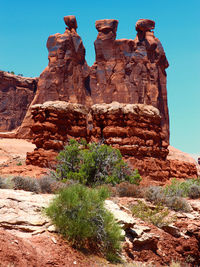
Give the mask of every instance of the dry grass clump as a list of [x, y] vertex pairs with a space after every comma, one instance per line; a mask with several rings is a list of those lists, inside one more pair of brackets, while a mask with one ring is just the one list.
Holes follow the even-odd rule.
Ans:
[[35, 178], [27, 177], [15, 176], [12, 180], [14, 184], [14, 189], [22, 190], [27, 191], [35, 192], [36, 193], [40, 193], [40, 189], [41, 190], [38, 182]]
[[138, 200], [136, 205], [133, 206], [132, 209], [133, 216], [138, 217], [144, 221], [151, 223], [158, 227], [161, 227], [166, 226], [173, 222], [176, 219], [173, 217], [169, 216], [169, 212], [168, 208], [165, 207], [160, 204], [158, 204], [154, 207], [152, 207], [140, 200]]
[[191, 186], [189, 191], [188, 194], [189, 198], [196, 199], [200, 198], [200, 185], [195, 185], [195, 184]]
[[177, 211], [181, 211], [188, 212], [191, 210], [190, 206], [187, 202], [186, 199], [183, 198], [174, 194], [169, 193], [166, 189], [161, 187], [155, 186], [150, 186], [146, 191], [145, 198], [149, 201], [155, 204], [161, 204], [168, 207], [173, 210]]
[[114, 187], [109, 187], [112, 193], [112, 196], [127, 197], [133, 197], [138, 198], [136, 197], [141, 197], [141, 189], [138, 185], [129, 183], [130, 182], [123, 182], [119, 184], [118, 184]]

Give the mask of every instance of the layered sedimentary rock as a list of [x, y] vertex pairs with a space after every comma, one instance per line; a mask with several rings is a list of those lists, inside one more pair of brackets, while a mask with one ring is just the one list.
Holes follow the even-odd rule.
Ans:
[[[76, 32], [77, 26], [76, 18], [73, 16], [68, 16], [63, 18], [67, 26], [66, 31], [62, 34], [56, 34], [49, 37], [47, 43], [49, 63], [39, 78], [38, 89], [32, 104], [41, 104], [47, 101], [52, 101], [59, 100], [82, 104], [89, 106], [100, 103], [111, 103], [116, 100], [121, 103], [142, 104], [152, 105], [160, 110], [161, 118], [161, 127], [167, 142], [169, 141], [169, 122], [167, 102], [166, 81], [166, 74], [165, 70], [168, 66], [168, 64], [164, 51], [160, 42], [154, 35], [152, 31], [155, 24], [152, 20], [140, 20], [136, 23], [137, 37], [133, 40], [124, 39], [120, 40], [116, 40], [116, 36], [118, 20], [100, 20], [95, 23], [98, 34], [95, 44], [96, 60], [93, 66], [89, 67], [85, 60], [85, 50], [81, 38]], [[31, 119], [29, 110], [17, 137], [30, 137], [31, 133], [29, 130], [31, 126]]]
[[58, 101], [50, 101], [43, 104], [37, 104], [32, 107], [32, 118], [34, 122], [32, 126], [33, 138], [33, 142], [37, 147], [34, 152], [28, 153], [26, 163], [36, 165], [43, 167], [53, 167], [56, 163], [56, 157], [58, 153], [68, 142], [72, 138], [79, 140], [83, 138], [90, 142], [99, 142], [110, 145], [120, 150], [125, 160], [127, 160], [133, 168], [137, 168], [142, 176], [159, 181], [164, 181], [172, 177], [177, 177], [181, 178], [190, 177], [197, 177], [197, 170], [193, 163], [183, 163], [175, 158], [167, 157], [168, 153], [168, 144], [165, 140], [165, 136], [162, 131], [161, 124], [161, 117], [158, 109], [150, 105], [138, 104], [124, 104], [116, 102], [109, 104], [96, 104], [88, 108], [83, 105]]
[[153, 106], [141, 104], [121, 104], [117, 103], [105, 104], [97, 104], [92, 107], [93, 122], [92, 141], [100, 141], [103, 135], [103, 142], [120, 150], [125, 159], [128, 159], [132, 167], [139, 169], [140, 174], [144, 177], [147, 177], [158, 180], [165, 180], [169, 178], [170, 175], [169, 162], [165, 160], [168, 153], [168, 144], [165, 140], [165, 136], [162, 132], [161, 125], [161, 117], [158, 109], [153, 107]]
[[158, 179], [165, 179], [169, 177], [169, 171], [166, 165], [165, 160], [168, 153], [167, 144], [164, 139], [161, 129], [161, 118], [158, 110], [152, 106], [140, 104], [121, 104], [117, 102], [109, 104], [97, 104], [89, 108], [79, 104], [75, 104], [57, 101], [53, 102], [49, 101], [41, 105], [37, 104], [32, 107], [32, 117], [35, 123], [32, 125], [33, 137], [33, 142], [37, 147], [34, 152], [27, 154], [27, 164], [43, 166], [49, 166], [55, 163], [55, 157], [57, 154], [71, 138], [79, 139], [84, 138], [89, 142], [91, 141], [102, 142], [119, 149], [124, 157], [131, 160], [143, 161], [146, 169], [140, 168], [139, 164], [133, 165], [136, 169], [137, 166], [142, 175], [152, 177], [154, 172], [149, 162], [159, 162], [163, 168]]
[[180, 177], [186, 178], [191, 177], [195, 177], [198, 175], [200, 175], [199, 170], [200, 172], [199, 167], [196, 161], [190, 155], [179, 150], [171, 146], [169, 146], [168, 149], [169, 149], [169, 153], [167, 157], [168, 160], [170, 161], [171, 177], [179, 178]]
[[76, 138], [78, 139], [83, 138], [87, 139], [87, 120], [88, 108], [80, 104], [76, 104], [58, 101], [50, 101], [41, 105], [39, 104], [32, 106], [32, 117], [34, 122], [31, 128], [33, 135], [33, 142], [37, 147], [33, 153], [27, 153], [27, 158], [26, 163], [35, 165], [43, 167], [47, 167], [52, 166], [56, 163], [55, 159], [59, 151], [63, 149], [64, 145], [67, 144], [68, 140], [72, 138]]
[[[65, 16], [64, 20], [67, 27], [63, 34], [55, 34], [48, 37], [47, 44], [49, 64], [42, 73], [39, 78], [37, 92], [31, 105], [37, 104], [41, 104], [47, 101], [53, 101], [58, 100], [67, 101], [73, 103], [79, 103], [89, 105], [91, 104], [90, 92], [88, 82], [90, 69], [85, 60], [85, 49], [82, 41], [80, 37], [76, 32], [77, 24], [75, 16]], [[22, 138], [32, 138], [32, 133], [30, 129], [32, 124], [30, 109], [27, 113], [22, 125], [17, 133], [17, 137]]]
[[101, 20], [96, 22], [96, 28], [99, 32], [95, 42], [96, 60], [95, 64], [91, 67], [90, 83], [92, 99], [94, 103], [110, 103], [113, 101], [117, 101], [123, 103], [138, 103], [156, 106], [160, 110], [161, 118], [161, 126], [165, 135], [165, 140], [169, 141], [169, 121], [167, 101], [166, 80], [166, 74], [165, 70], [168, 66], [168, 62], [165, 55], [161, 42], [155, 37], [152, 31], [155, 25], [155, 21], [141, 19], [136, 24], [137, 37], [133, 40], [123, 39], [119, 40], [115, 40], [116, 36], [118, 21], [116, 20]]
[[6, 131], [10, 131], [20, 126], [24, 118], [28, 108], [34, 97], [35, 93], [37, 89], [37, 78], [27, 78], [11, 74], [6, 72], [0, 71], [0, 132]]

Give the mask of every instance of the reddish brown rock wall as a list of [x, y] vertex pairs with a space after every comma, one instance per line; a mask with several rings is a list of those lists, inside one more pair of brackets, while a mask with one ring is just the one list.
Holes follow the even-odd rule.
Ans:
[[117, 20], [101, 20], [96, 22], [96, 27], [99, 33], [95, 42], [96, 61], [91, 68], [90, 82], [91, 90], [91, 96], [94, 103], [110, 103], [114, 101], [117, 101], [121, 103], [138, 103], [152, 105], [160, 110], [161, 118], [161, 125], [166, 141], [169, 141], [169, 119], [167, 102], [166, 79], [166, 74], [165, 70], [168, 66], [168, 62], [165, 55], [161, 42], [156, 38], [151, 30], [154, 29], [155, 22], [148, 20], [140, 20], [136, 23], [137, 37], [133, 40], [123, 39], [115, 41], [118, 22]]
[[0, 71], [0, 132], [6, 131], [10, 131], [20, 126], [24, 118], [28, 108], [33, 99], [35, 93], [37, 88], [37, 78], [27, 78], [11, 74], [6, 72]]
[[59, 151], [63, 149], [64, 145], [66, 145], [69, 139], [74, 138], [74, 139], [87, 138], [87, 119], [88, 109], [82, 105], [58, 101], [53, 102], [49, 101], [42, 105], [38, 104], [32, 107], [32, 118], [34, 122], [31, 128], [33, 133], [33, 142], [37, 147], [33, 153], [27, 153], [27, 158], [26, 163], [35, 165], [43, 167], [48, 167], [55, 164], [55, 159]]
[[[58, 100], [84, 104], [88, 106], [98, 103], [109, 103], [116, 101], [123, 103], [137, 104], [138, 103], [152, 105], [160, 110], [161, 118], [161, 127], [166, 141], [169, 142], [169, 121], [167, 101], [166, 80], [166, 74], [165, 69], [169, 66], [161, 44], [152, 31], [154, 27], [155, 23], [149, 20], [141, 20], [136, 23], [137, 37], [133, 40], [124, 39], [120, 40], [116, 40], [116, 36], [118, 20], [100, 20], [95, 23], [98, 34], [95, 44], [96, 60], [93, 66], [89, 67], [85, 60], [85, 49], [81, 39], [76, 31], [77, 27], [77, 23], [74, 16], [68, 16], [64, 18], [67, 27], [64, 34], [56, 34], [49, 37], [47, 43], [49, 63], [47, 67], [40, 76], [38, 84], [38, 89], [32, 104], [41, 104], [47, 101], [53, 101]], [[21, 128], [18, 132], [18, 137], [31, 137], [30, 127], [32, 123], [29, 110]]]
[[[166, 157], [168, 153], [167, 144], [164, 140], [160, 125], [161, 119], [158, 111], [155, 107], [139, 104], [122, 104], [115, 102], [111, 104], [99, 104], [94, 105], [89, 109], [81, 105], [56, 101], [54, 102], [47, 102], [42, 105], [34, 105], [32, 108], [32, 117], [35, 123], [32, 125], [33, 137], [33, 142], [37, 147], [33, 153], [27, 153], [27, 164], [43, 166], [48, 166], [55, 163], [55, 157], [57, 154], [71, 138], [79, 139], [84, 138], [88, 141], [100, 141], [119, 149], [125, 158], [137, 159], [140, 164], [136, 164], [138, 168], [144, 176], [154, 176], [155, 169], [157, 165], [164, 166]], [[164, 170], [160, 167], [159, 178], [168, 177], [170, 173], [164, 173]], [[158, 175], [158, 171], [155, 173]]]
[[37, 147], [34, 152], [27, 154], [27, 164], [37, 165], [43, 167], [50, 167], [56, 164], [55, 158], [58, 153], [68, 142], [72, 138], [78, 139], [83, 138], [90, 142], [101, 142], [112, 146], [120, 150], [125, 160], [127, 160], [133, 168], [137, 168], [142, 176], [151, 179], [159, 181], [164, 181], [172, 177], [184, 178], [193, 177], [197, 177], [197, 170], [194, 164], [189, 162], [183, 162], [176, 160], [176, 157], [167, 159], [168, 152], [168, 144], [165, 140], [165, 136], [162, 131], [161, 126], [161, 117], [157, 108], [149, 105], [139, 104], [122, 104], [115, 102], [108, 104], [95, 104], [90, 109], [80, 104], [76, 104], [59, 101], [50, 101], [43, 104], [34, 105], [31, 112], [34, 123], [32, 126], [33, 138], [33, 142]]

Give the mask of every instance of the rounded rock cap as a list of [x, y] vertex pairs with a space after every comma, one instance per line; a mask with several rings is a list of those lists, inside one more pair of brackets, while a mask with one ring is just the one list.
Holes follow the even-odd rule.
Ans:
[[68, 29], [75, 29], [76, 30], [78, 26], [77, 25], [76, 17], [73, 15], [67, 15], [69, 16], [65, 16], [64, 19], [65, 24], [70, 28]]
[[95, 26], [97, 30], [101, 32], [102, 31], [110, 30], [111, 31], [115, 31], [115, 32], [117, 31], [118, 21], [119, 20], [109, 19], [102, 19], [104, 20], [99, 20], [95, 22]]
[[153, 20], [145, 19], [141, 19], [137, 21], [135, 27], [137, 32], [138, 31], [149, 31], [155, 28], [155, 22]]

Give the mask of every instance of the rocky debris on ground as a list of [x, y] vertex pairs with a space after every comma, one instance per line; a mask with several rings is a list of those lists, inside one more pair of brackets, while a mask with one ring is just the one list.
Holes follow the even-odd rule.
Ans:
[[[92, 257], [88, 258], [71, 248], [55, 231], [55, 229], [43, 211], [54, 197], [54, 195], [40, 194], [35, 194], [31, 192], [26, 192], [22, 190], [16, 190], [0, 189], [0, 240], [5, 243], [4, 246], [0, 246], [0, 263], [10, 263], [13, 259], [13, 263], [17, 262], [18, 266], [22, 267], [26, 265], [29, 260], [29, 266], [49, 266], [50, 262], [56, 266], [71, 266], [73, 259], [77, 261], [78, 266], [84, 266], [81, 261], [88, 262], [89, 266], [107, 266], [105, 262], [100, 264], [93, 259], [93, 263], [91, 263]], [[105, 201], [105, 207], [111, 212], [122, 227], [124, 236], [123, 247], [123, 259], [128, 263], [136, 261], [148, 262], [161, 266], [169, 264], [172, 260], [177, 259], [181, 262], [186, 262], [191, 266], [199, 265], [200, 253], [199, 249], [200, 241], [199, 229], [200, 225], [199, 221], [200, 217], [200, 200], [188, 200], [193, 209], [190, 213], [180, 213], [175, 223], [166, 226], [161, 229], [151, 224], [145, 222], [131, 215], [130, 207], [131, 203], [136, 203], [137, 199], [125, 197], [120, 199], [116, 197]], [[67, 265], [58, 265], [64, 262]]]

